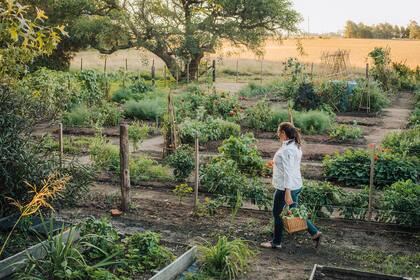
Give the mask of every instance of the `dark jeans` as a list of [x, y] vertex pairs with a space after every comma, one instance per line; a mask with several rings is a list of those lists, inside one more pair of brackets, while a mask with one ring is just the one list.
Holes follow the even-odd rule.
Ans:
[[[283, 225], [281, 215], [280, 217], [282, 211], [286, 204], [285, 201], [285, 191], [280, 190], [276, 190], [274, 196], [273, 210], [274, 222], [274, 228], [273, 239], [272, 243], [276, 245], [281, 244], [283, 236]], [[299, 196], [301, 189], [291, 191], [292, 199], [294, 203], [288, 207], [290, 208], [297, 207], [298, 203]], [[318, 231], [318, 230], [313, 224], [310, 220], [307, 220], [308, 230], [311, 236], [315, 235]]]

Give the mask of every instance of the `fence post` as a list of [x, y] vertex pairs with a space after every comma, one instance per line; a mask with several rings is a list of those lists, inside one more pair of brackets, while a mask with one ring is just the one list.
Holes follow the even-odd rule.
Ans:
[[105, 56], [104, 65], [105, 82], [105, 95], [109, 94], [108, 93], [108, 87], [107, 72], [107, 56]]
[[311, 75], [311, 80], [313, 80], [314, 72], [314, 64], [312, 61], [311, 66], [311, 72], [310, 77]]
[[80, 71], [83, 71], [83, 59], [81, 56], [80, 63]]
[[263, 58], [261, 58], [261, 62], [260, 73], [260, 82], [262, 85], [263, 81]]
[[121, 211], [129, 211], [129, 205], [131, 201], [130, 192], [130, 185], [129, 162], [129, 152], [128, 129], [128, 123], [122, 122], [120, 126], [120, 175], [121, 197]]
[[155, 62], [154, 58], [152, 62], [151, 73], [152, 85], [155, 86]]
[[368, 145], [370, 146], [372, 150], [371, 157], [370, 171], [369, 186], [369, 192], [368, 211], [368, 221], [371, 221], [372, 217], [372, 208], [373, 194], [374, 182], [374, 178], [375, 158], [376, 146], [377, 145], [373, 144]]
[[236, 83], [238, 83], [239, 77], [239, 61], [237, 58], [236, 65]]
[[213, 83], [216, 82], [216, 60], [213, 60], [212, 63], [212, 79]]
[[59, 156], [60, 168], [64, 167], [63, 166], [64, 153], [63, 144], [63, 127], [62, 123], [59, 123], [59, 133], [58, 137], [59, 145]]
[[199, 139], [198, 134], [197, 132], [195, 139], [195, 182], [194, 201], [194, 209], [196, 210], [198, 203], [198, 198], [199, 180], [199, 168], [200, 164], [199, 153]]
[[187, 76], [187, 84], [189, 84], [190, 80], [190, 61], [188, 61], [187, 65], [186, 69], [187, 67], [187, 74], [186, 72]]

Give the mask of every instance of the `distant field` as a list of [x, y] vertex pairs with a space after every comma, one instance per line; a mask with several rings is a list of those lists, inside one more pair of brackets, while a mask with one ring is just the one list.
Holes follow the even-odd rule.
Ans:
[[[309, 64], [315, 63], [315, 72], [322, 67], [320, 58], [323, 52], [333, 52], [339, 49], [350, 51], [350, 71], [355, 72], [362, 72], [367, 60], [368, 53], [375, 47], [380, 46], [384, 47], [389, 46], [391, 50], [392, 59], [396, 61], [405, 61], [410, 67], [414, 68], [420, 64], [420, 40], [387, 40], [365, 39], [353, 39], [335, 38], [325, 39], [316, 38], [301, 40], [306, 55], [299, 56], [296, 46], [296, 39], [285, 40], [281, 43], [269, 41], [264, 48], [265, 52], [263, 66], [263, 75], [275, 75], [281, 72], [282, 68], [280, 62], [285, 61], [289, 57], [298, 57], [301, 62]], [[261, 64], [253, 53], [249, 51], [225, 46], [215, 56], [218, 60], [218, 71], [226, 73], [230, 70], [235, 71], [237, 60], [239, 67], [239, 72], [245, 75], [255, 76], [260, 72]], [[125, 68], [125, 59], [127, 59], [128, 65], [128, 69], [132, 71], [146, 70], [150, 69], [151, 60], [155, 58], [156, 66], [159, 72], [163, 70], [163, 63], [155, 56], [145, 51], [131, 49], [129, 50], [120, 51], [108, 56], [107, 69], [111, 71]], [[78, 53], [72, 61], [72, 69], [80, 69], [80, 63], [82, 57], [84, 69], [103, 69], [104, 63], [103, 56], [99, 55], [97, 51], [89, 50]]]

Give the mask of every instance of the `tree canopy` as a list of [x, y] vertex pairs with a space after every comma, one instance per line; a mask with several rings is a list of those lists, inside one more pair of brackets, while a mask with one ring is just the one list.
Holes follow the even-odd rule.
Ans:
[[367, 38], [386, 39], [401, 38], [420, 39], [420, 27], [416, 21], [411, 21], [407, 27], [402, 26], [392, 25], [388, 23], [382, 23], [375, 25], [370, 26], [363, 23], [356, 23], [352, 21], [347, 21], [344, 32], [344, 37], [349, 38]]

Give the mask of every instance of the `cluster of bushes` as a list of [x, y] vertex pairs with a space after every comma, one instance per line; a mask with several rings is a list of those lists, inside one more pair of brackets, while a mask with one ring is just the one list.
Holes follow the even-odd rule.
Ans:
[[70, 240], [65, 243], [61, 234], [59, 238], [54, 238], [52, 231], [49, 235], [47, 240], [43, 246], [46, 252], [46, 257], [41, 262], [31, 257], [21, 270], [16, 273], [18, 278], [43, 279], [54, 279], [58, 278], [75, 279], [110, 279], [114, 280], [123, 279], [129, 279], [141, 277], [145, 273], [152, 273], [154, 270], [159, 269], [170, 263], [175, 257], [169, 250], [160, 244], [160, 236], [156, 233], [148, 231], [133, 234], [122, 239], [114, 227], [107, 220], [97, 220], [91, 218], [78, 225], [80, 232], [80, 239], [76, 241]]
[[416, 126], [410, 129], [397, 132], [393, 132], [386, 135], [381, 144], [383, 148], [389, 149], [393, 152], [409, 157], [416, 157], [420, 158], [420, 126]]
[[64, 125], [73, 126], [95, 126], [99, 127], [106, 126], [115, 126], [119, 124], [122, 117], [121, 111], [111, 103], [102, 103], [101, 105], [95, 106], [90, 108], [83, 104], [77, 106], [67, 112], [63, 112], [62, 121]]
[[[360, 186], [368, 184], [369, 180], [371, 157], [369, 151], [361, 150], [348, 149], [342, 154], [337, 153], [332, 156], [326, 156], [323, 161], [325, 175], [327, 179], [341, 184], [345, 186]], [[405, 157], [399, 154], [384, 150], [379, 150], [375, 156], [375, 170], [374, 183], [375, 187], [381, 189], [398, 181], [412, 179], [415, 183], [418, 179], [418, 169], [419, 163], [418, 158], [412, 157]]]
[[[289, 119], [288, 111], [284, 109], [274, 109], [264, 100], [259, 102], [254, 106], [246, 110], [243, 120], [244, 125], [256, 129], [273, 132], [276, 132], [280, 122], [288, 121]], [[322, 134], [326, 132], [334, 122], [334, 115], [331, 114], [324, 111], [305, 111], [307, 112], [292, 111], [295, 126], [299, 128], [303, 134]]]
[[238, 124], [218, 118], [209, 117], [202, 121], [195, 119], [187, 119], [179, 124], [179, 136], [182, 143], [194, 143], [197, 135], [198, 135], [201, 145], [210, 141], [214, 141], [226, 139], [233, 135], [240, 135], [240, 127]]
[[363, 131], [355, 122], [353, 125], [348, 125], [344, 124], [336, 125], [332, 126], [332, 127], [329, 132], [329, 136], [333, 139], [336, 139], [341, 141], [352, 140], [358, 139], [362, 137]]
[[140, 101], [130, 100], [125, 103], [123, 107], [124, 112], [124, 116], [128, 118], [140, 120], [149, 120], [154, 121], [162, 119], [167, 107], [167, 102], [165, 98], [150, 98], [144, 99]]
[[210, 93], [205, 92], [196, 86], [188, 87], [188, 92], [175, 97], [175, 104], [178, 122], [188, 118], [194, 119], [206, 116], [211, 116], [215, 118], [230, 119], [234, 119], [239, 111], [239, 102], [236, 96], [226, 93], [218, 93], [214, 91]]
[[[326, 182], [305, 181], [303, 189], [300, 198], [300, 203], [304, 204], [310, 209], [312, 213], [318, 217], [328, 217], [332, 215], [334, 210], [338, 210], [341, 216], [348, 219], [365, 219], [368, 211], [369, 195], [369, 190], [367, 187], [358, 192], [344, 192], [341, 188]], [[396, 182], [389, 186], [385, 187], [383, 193], [376, 194], [373, 206], [376, 221], [393, 222], [404, 225], [415, 226], [420, 225], [420, 211], [417, 206], [420, 202], [420, 185], [410, 180]]]
[[254, 145], [255, 140], [252, 135], [244, 135], [240, 137], [231, 136], [228, 140], [227, 139], [219, 149], [220, 155], [212, 159], [211, 162], [202, 167], [200, 171], [201, 182], [204, 187], [211, 193], [219, 195], [229, 204], [234, 207], [242, 205], [242, 199], [248, 199], [261, 208], [268, 208], [272, 202], [266, 186], [259, 179], [248, 179], [248, 176], [259, 175], [266, 171], [262, 159]]
[[[115, 174], [119, 174], [120, 170], [120, 158], [118, 146], [107, 143], [103, 138], [94, 138], [90, 147], [90, 156], [96, 168]], [[145, 180], [166, 180], [170, 179], [170, 172], [168, 167], [159, 164], [155, 161], [146, 156], [139, 156], [141, 157], [131, 158], [129, 164], [130, 178], [133, 183]]]
[[411, 127], [420, 126], [420, 89], [419, 89], [415, 91], [415, 105], [414, 109], [411, 114], [409, 120], [408, 127]]

